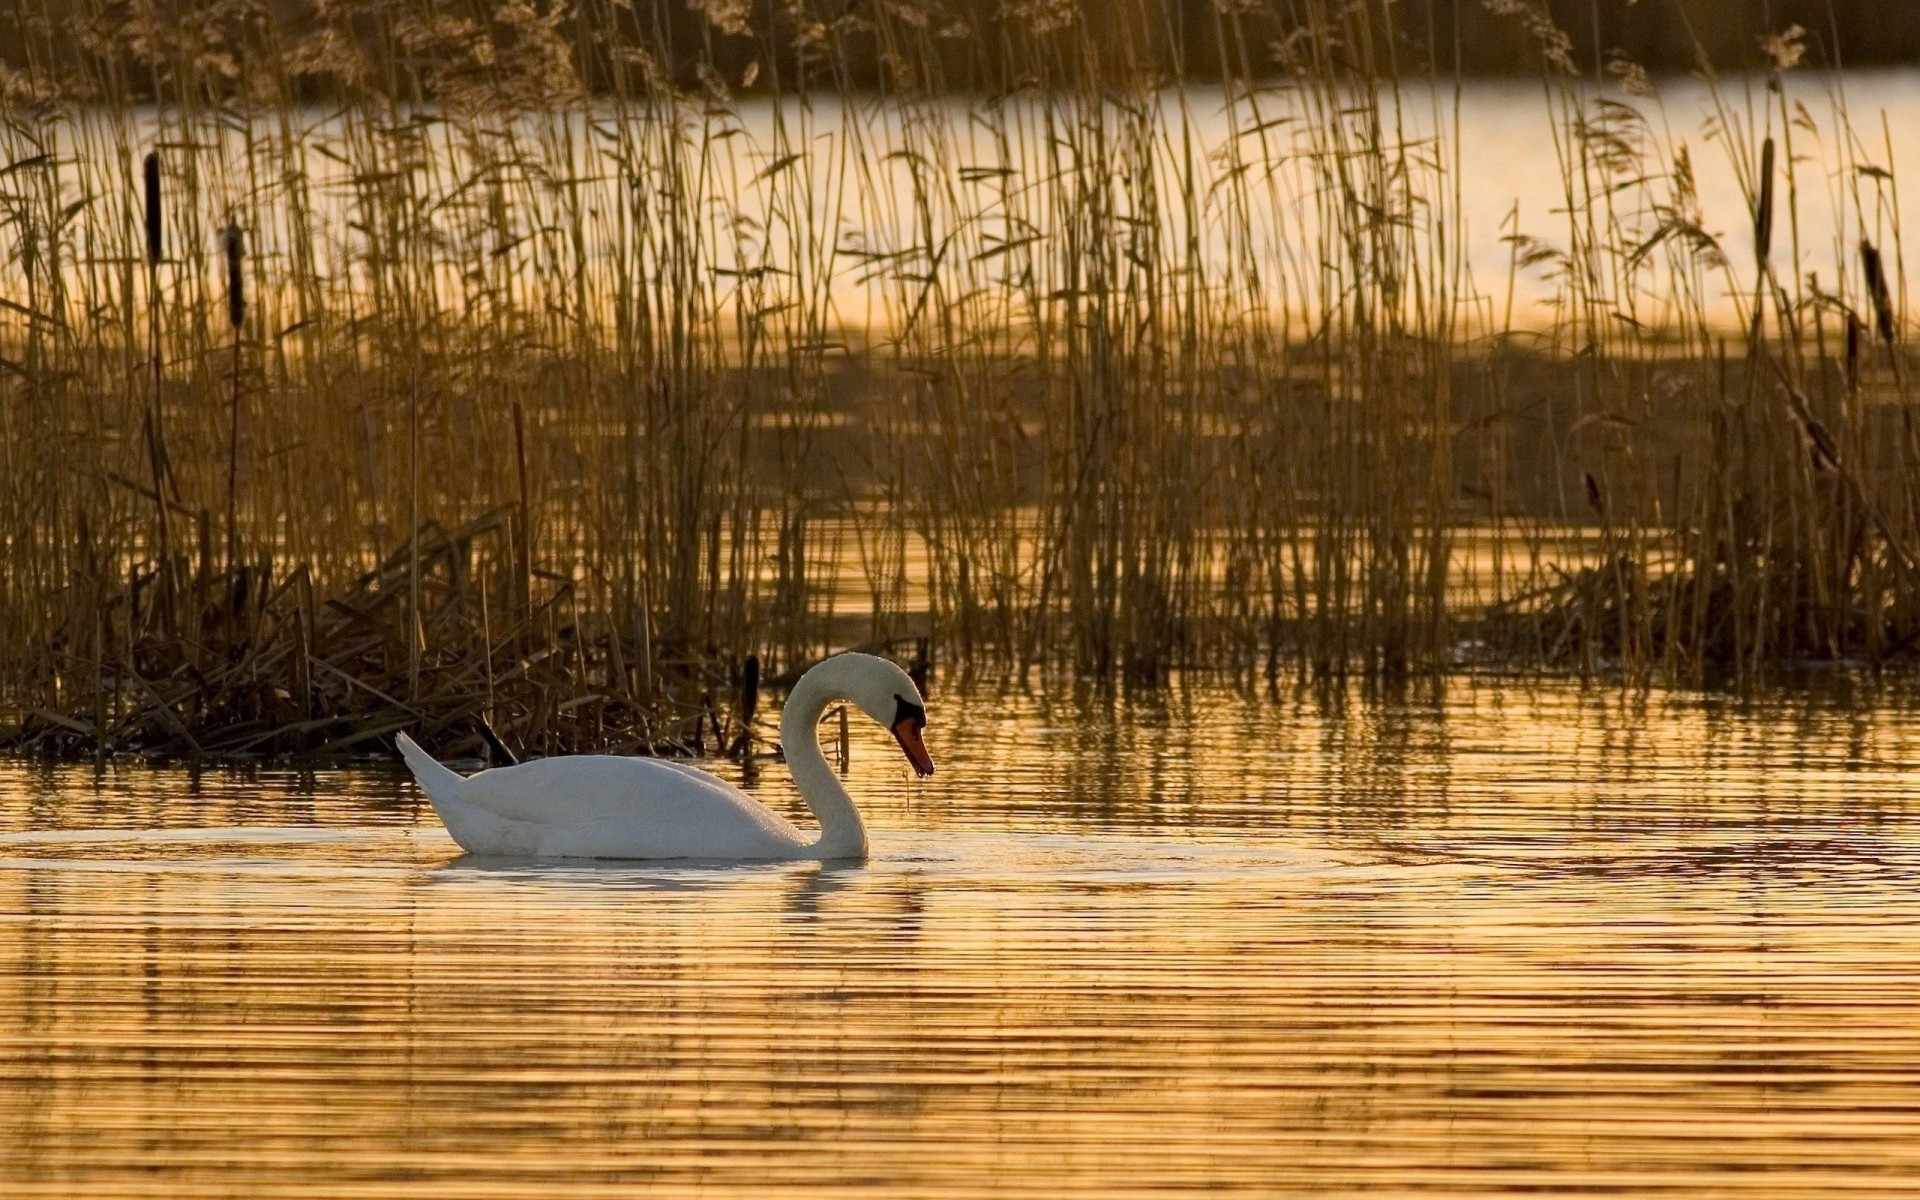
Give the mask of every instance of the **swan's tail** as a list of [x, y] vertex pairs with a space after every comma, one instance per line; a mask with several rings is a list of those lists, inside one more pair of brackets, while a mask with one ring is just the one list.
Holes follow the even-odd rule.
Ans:
[[402, 732], [397, 738], [397, 746], [420, 786], [436, 804], [459, 800], [466, 779], [436, 760]]

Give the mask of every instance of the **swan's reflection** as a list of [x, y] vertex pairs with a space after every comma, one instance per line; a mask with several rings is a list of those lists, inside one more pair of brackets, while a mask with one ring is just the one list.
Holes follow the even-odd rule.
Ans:
[[819, 863], [800, 866], [790, 877], [783, 907], [789, 914], [809, 923], [816, 922], [821, 918], [827, 901], [850, 888], [865, 871], [864, 864], [852, 863]]
[[780, 862], [739, 862], [724, 860], [593, 860], [464, 854], [438, 865], [428, 875], [433, 884], [456, 886], [518, 884], [543, 887], [653, 893], [706, 893], [761, 885], [787, 874], [818, 874], [821, 870], [808, 864]]

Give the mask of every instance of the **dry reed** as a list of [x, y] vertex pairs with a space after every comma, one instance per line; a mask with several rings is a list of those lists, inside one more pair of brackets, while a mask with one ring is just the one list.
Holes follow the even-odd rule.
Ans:
[[[1556, 288], [1545, 328], [1496, 312], [1467, 269], [1453, 49], [1411, 63], [1390, 7], [1265, 0], [1211, 10], [1220, 79], [1201, 88], [1182, 76], [1184, 25], [1154, 0], [1061, 4], [698, 5], [698, 13], [600, 0], [550, 6], [324, 0], [293, 17], [259, 0], [10, 3], [0, 29], [20, 51], [0, 76], [1, 307], [0, 708], [17, 744], [64, 751], [255, 752], [356, 749], [405, 724], [480, 752], [742, 743], [731, 694], [746, 662], [778, 675], [835, 646], [932, 640], [950, 661], [1154, 680], [1173, 668], [1405, 674], [1487, 659], [1682, 679], [1758, 679], [1791, 659], [1891, 661], [1915, 642], [1920, 446], [1911, 418], [1893, 144], [1853, 125], [1836, 78], [1823, 116], [1788, 96], [1803, 44], [1783, 34], [1759, 95], [1716, 84], [1715, 139], [1744, 181], [1753, 219], [1752, 273], [1702, 223], [1688, 146], [1663, 134], [1658, 92], [1629, 63], [1575, 64], [1569, 39], [1529, 0], [1494, 4], [1535, 39], [1566, 199], [1554, 237], [1513, 236], [1514, 271], [1550, 271]], [[1832, 189], [1841, 229], [1801, 228], [1805, 187]], [[213, 231], [222, 226], [228, 324], [220, 330]], [[1739, 335], [1712, 316], [1717, 295], [1736, 297]], [[1803, 179], [1814, 141], [1838, 170]]]

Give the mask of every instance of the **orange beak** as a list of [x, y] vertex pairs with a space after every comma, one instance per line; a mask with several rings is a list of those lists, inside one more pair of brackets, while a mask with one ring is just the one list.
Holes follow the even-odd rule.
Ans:
[[928, 777], [934, 774], [934, 764], [922, 740], [921, 731], [925, 721], [915, 717], [908, 717], [897, 722], [891, 727], [891, 731], [917, 774], [922, 777]]

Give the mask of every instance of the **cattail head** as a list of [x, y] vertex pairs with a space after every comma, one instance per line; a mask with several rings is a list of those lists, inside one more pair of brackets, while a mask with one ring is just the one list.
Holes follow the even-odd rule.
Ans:
[[1863, 324], [1850, 308], [1847, 313], [1846, 326], [1846, 377], [1849, 394], [1857, 394], [1859, 388], [1861, 351], [1865, 333]]
[[160, 181], [160, 161], [157, 152], [149, 152], [144, 159], [144, 181], [145, 221], [148, 259], [150, 264], [158, 264], [163, 257], [162, 216]]
[[246, 308], [243, 265], [244, 249], [242, 232], [237, 223], [230, 223], [223, 234], [222, 240], [225, 253], [227, 270], [228, 310], [230, 324], [236, 331], [243, 325]]
[[1879, 335], [1889, 346], [1895, 341], [1896, 328], [1892, 303], [1881, 254], [1870, 241], [1863, 239], [1861, 243], [1861, 252], [1866, 284], [1873, 304]]
[[749, 654], [743, 666], [741, 689], [741, 705], [740, 718], [744, 727], [749, 729], [757, 711], [761, 673], [761, 666], [757, 655]]
[[1754, 218], [1755, 249], [1758, 269], [1764, 275], [1768, 265], [1774, 220], [1775, 170], [1775, 141], [1770, 137], [1763, 142], [1761, 158], [1759, 186]]

